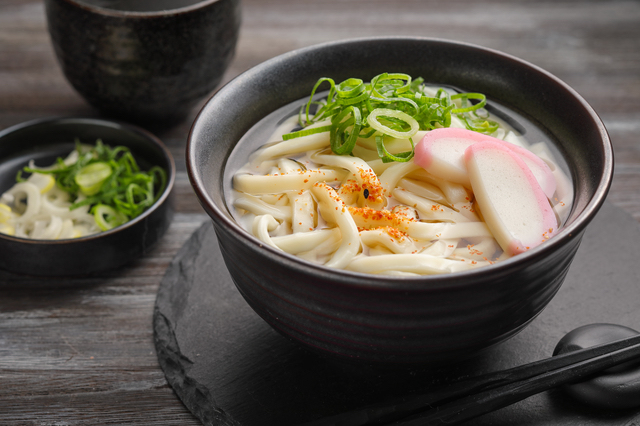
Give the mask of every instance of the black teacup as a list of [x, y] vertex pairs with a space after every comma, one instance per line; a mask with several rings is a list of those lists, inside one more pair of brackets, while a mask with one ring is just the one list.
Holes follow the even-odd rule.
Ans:
[[49, 31], [58, 60], [68, 81], [90, 104], [106, 114], [133, 121], [163, 124], [183, 119], [195, 105], [215, 89], [234, 55], [241, 19], [240, 0], [45, 0]]

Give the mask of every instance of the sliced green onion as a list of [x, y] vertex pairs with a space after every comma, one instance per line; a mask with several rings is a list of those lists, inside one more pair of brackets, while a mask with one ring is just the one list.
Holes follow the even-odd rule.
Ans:
[[[123, 146], [111, 147], [97, 140], [94, 147], [83, 146], [76, 140], [76, 152], [79, 153], [76, 160], [67, 164], [62, 158], [58, 158], [55, 167], [42, 169], [25, 167], [24, 172], [50, 174], [55, 177], [56, 186], [69, 193], [73, 200], [81, 193], [87, 197], [70, 205], [70, 211], [85, 205], [93, 206], [105, 205], [118, 214], [100, 208], [99, 212], [103, 213], [102, 225], [107, 226], [110, 222], [119, 221], [124, 217], [126, 221], [139, 216], [157, 200], [165, 190], [168, 180], [166, 171], [158, 166], [153, 167], [147, 172], [142, 171], [128, 148]], [[105, 216], [116, 219], [104, 219]], [[98, 214], [93, 217], [98, 219]]]
[[[372, 93], [379, 97], [387, 97], [392, 93], [399, 94], [408, 91], [411, 87], [411, 76], [403, 73], [384, 73], [374, 77], [371, 82]], [[378, 88], [379, 83], [387, 81], [388, 83]]]
[[[310, 111], [310, 107], [313, 102], [311, 101], [314, 96], [316, 91], [321, 84], [326, 81], [330, 84], [330, 90], [327, 99], [333, 99], [335, 92], [335, 83], [333, 79], [329, 78], [320, 78], [315, 85], [311, 93], [310, 97], [310, 101], [307, 103], [305, 113], [306, 111], [306, 123], [311, 124], [312, 122], [309, 116]], [[321, 110], [317, 111], [315, 117], [314, 116], [315, 122], [319, 120], [318, 116], [320, 115]]]
[[349, 98], [357, 96], [364, 92], [366, 88], [363, 80], [355, 78], [349, 78], [338, 85], [336, 89], [336, 93], [339, 98]]
[[[339, 155], [349, 154], [355, 146], [362, 124], [362, 117], [359, 109], [355, 107], [351, 106], [345, 109], [332, 120], [332, 127], [330, 133], [330, 143], [333, 152]], [[350, 114], [351, 116], [347, 118]]]
[[300, 137], [307, 136], [319, 133], [327, 132], [331, 130], [332, 126], [328, 124], [327, 126], [323, 126], [305, 129], [298, 131], [289, 133], [282, 136], [284, 141], [294, 139]]
[[[483, 107], [486, 105], [486, 95], [479, 93], [458, 93], [460, 94], [455, 94], [450, 97], [452, 100], [459, 99], [463, 99], [463, 107], [453, 109], [452, 113], [456, 114], [474, 111]], [[467, 106], [467, 99], [476, 99], [481, 101], [473, 105]]]
[[[319, 79], [314, 86], [308, 101], [300, 110], [298, 120], [303, 129], [283, 136], [283, 140], [329, 131], [332, 151], [339, 155], [347, 155], [351, 153], [358, 138], [364, 138], [388, 136], [400, 139], [409, 139], [419, 130], [430, 130], [440, 127], [450, 127], [453, 114], [463, 121], [468, 129], [488, 134], [497, 131], [497, 123], [479, 115], [486, 103], [486, 96], [480, 93], [459, 93], [451, 95], [447, 90], [439, 88], [434, 97], [425, 91], [424, 80], [420, 77], [414, 79], [405, 73], [382, 73], [372, 78], [369, 84], [358, 78], [348, 78], [337, 85], [332, 78], [323, 77]], [[413, 156], [413, 151], [393, 155], [387, 152], [380, 138], [378, 154], [385, 161], [405, 161]], [[315, 93], [324, 82], [329, 84], [329, 92], [325, 100], [314, 100]], [[332, 125], [318, 128], [306, 129], [309, 125], [331, 118]], [[311, 114], [311, 106], [316, 106], [315, 114]], [[460, 99], [459, 108], [454, 101]], [[478, 101], [473, 105], [470, 100]]]
[[497, 122], [480, 118], [470, 119], [463, 116], [462, 121], [464, 122], [467, 129], [481, 133], [487, 134], [491, 134], [499, 129], [499, 125]]
[[378, 153], [379, 157], [382, 159], [383, 163], [394, 162], [408, 162], [414, 155], [414, 146], [413, 139], [409, 138], [412, 147], [411, 151], [402, 152], [395, 155], [389, 153], [384, 145], [384, 135], [376, 135], [375, 140]]
[[[418, 122], [411, 116], [401, 111], [384, 108], [377, 108], [371, 112], [367, 118], [367, 121], [370, 126], [384, 134], [391, 136], [398, 139], [407, 139], [415, 135], [419, 128]], [[378, 117], [385, 117], [395, 119], [405, 122], [410, 128], [409, 130], [403, 131], [396, 130], [388, 126], [381, 123], [378, 119]]]
[[411, 99], [403, 97], [380, 98], [372, 97], [371, 96], [371, 100], [375, 102], [379, 102], [385, 104], [395, 103], [396, 102], [405, 103], [412, 107], [413, 111], [414, 111], [414, 115], [419, 112], [420, 108], [416, 102]]
[[99, 192], [106, 179], [113, 174], [112, 167], [106, 162], [94, 162], [81, 168], [75, 176], [75, 181], [79, 187], [80, 191], [86, 195], [93, 195]]
[[352, 105], [361, 102], [365, 101], [369, 98], [369, 94], [366, 92], [362, 92], [356, 96], [345, 98], [337, 99], [336, 102], [339, 105]]
[[112, 229], [117, 226], [127, 223], [128, 219], [125, 215], [111, 207], [103, 204], [98, 204], [93, 207], [92, 210], [94, 217], [95, 222], [101, 230], [106, 231]]

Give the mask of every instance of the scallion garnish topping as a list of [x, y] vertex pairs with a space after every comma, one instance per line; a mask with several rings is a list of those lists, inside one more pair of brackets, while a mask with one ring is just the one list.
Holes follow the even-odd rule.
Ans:
[[162, 167], [155, 166], [146, 171], [142, 171], [128, 148], [123, 146], [111, 147], [99, 140], [91, 148], [76, 141], [77, 160], [71, 164], [66, 164], [62, 158], [57, 159], [56, 165], [47, 168], [25, 167], [23, 171], [29, 173], [53, 174], [57, 186], [67, 192], [75, 199], [81, 194], [81, 199], [70, 206], [71, 211], [83, 205], [91, 205], [98, 226], [105, 231], [126, 222], [138, 216], [156, 202], [167, 186], [167, 173]]
[[[397, 161], [407, 161], [413, 157], [413, 136], [420, 130], [429, 130], [439, 127], [450, 127], [452, 115], [458, 117], [469, 130], [490, 134], [498, 130], [498, 124], [488, 119], [483, 108], [486, 104], [486, 96], [480, 93], [459, 93], [451, 95], [445, 89], [438, 89], [435, 96], [431, 96], [426, 92], [423, 78], [412, 79], [409, 75], [401, 73], [384, 73], [374, 77], [369, 84], [358, 78], [350, 78], [336, 85], [333, 79], [324, 77], [319, 79], [313, 88], [308, 102], [300, 109], [299, 124], [304, 129], [283, 135], [283, 139], [287, 140], [323, 132], [329, 132], [332, 151], [339, 155], [350, 155], [358, 138], [369, 138], [375, 136], [379, 156], [384, 162]], [[411, 140], [412, 151], [394, 154], [389, 153], [384, 145], [384, 137]], [[326, 99], [319, 101], [313, 100], [317, 90], [325, 82], [329, 84], [329, 92]], [[312, 124], [331, 119], [331, 125], [307, 128]], [[314, 115], [310, 114], [313, 106], [317, 107]]]

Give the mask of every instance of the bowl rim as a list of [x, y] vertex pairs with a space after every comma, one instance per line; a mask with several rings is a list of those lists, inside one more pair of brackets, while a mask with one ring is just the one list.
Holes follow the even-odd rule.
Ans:
[[143, 221], [168, 200], [174, 184], [176, 176], [176, 168], [173, 156], [161, 140], [150, 132], [138, 126], [116, 120], [109, 120], [101, 118], [85, 117], [59, 116], [55, 117], [39, 118], [16, 124], [0, 131], [0, 141], [8, 134], [34, 126], [57, 124], [55, 123], [81, 124], [104, 127], [109, 127], [139, 135], [161, 151], [169, 166], [167, 173], [167, 183], [163, 192], [156, 202], [141, 214], [133, 219], [112, 229], [83, 237], [53, 240], [31, 239], [12, 236], [0, 233], [0, 240], [4, 239], [16, 243], [39, 245], [79, 244], [107, 236], [123, 232]]
[[[566, 244], [569, 240], [580, 236], [597, 213], [605, 200], [613, 178], [613, 149], [610, 138], [602, 120], [588, 102], [574, 89], [556, 76], [536, 65], [507, 53], [494, 49], [466, 42], [448, 39], [412, 36], [377, 36], [344, 39], [311, 45], [281, 54], [263, 62], [243, 72], [225, 84], [206, 101], [194, 120], [188, 135], [186, 149], [186, 163], [189, 180], [201, 204], [216, 226], [220, 225], [254, 250], [262, 250], [265, 256], [290, 268], [309, 271], [326, 276], [331, 276], [333, 284], [380, 290], [432, 290], [440, 288], [453, 288], [459, 285], [466, 286], [473, 282], [470, 278], [490, 275], [494, 278], [509, 275], [527, 261], [535, 261], [545, 257], [546, 253]], [[261, 242], [224, 213], [225, 207], [217, 205], [204, 188], [203, 180], [197, 171], [193, 139], [199, 128], [203, 126], [202, 122], [217, 100], [233, 92], [235, 86], [246, 80], [257, 78], [270, 68], [290, 59], [337, 46], [355, 45], [374, 41], [415, 42], [455, 45], [472, 49], [507, 60], [516, 62], [543, 76], [563, 88], [577, 101], [597, 126], [602, 143], [604, 168], [593, 195], [573, 222], [560, 228], [559, 232], [543, 244], [528, 251], [491, 265], [475, 269], [446, 274], [411, 276], [398, 276], [364, 273], [332, 268], [310, 262], [277, 250]]]

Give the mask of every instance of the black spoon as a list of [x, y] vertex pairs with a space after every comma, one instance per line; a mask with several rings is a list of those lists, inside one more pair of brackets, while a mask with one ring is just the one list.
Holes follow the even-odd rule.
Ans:
[[350, 426], [383, 425], [407, 426], [454, 425], [504, 407], [546, 390], [564, 385], [570, 394], [587, 403], [608, 408], [628, 408], [640, 406], [640, 333], [627, 327], [609, 324], [594, 324], [581, 327], [567, 334], [557, 345], [553, 357], [510, 369], [459, 381], [437, 391], [409, 397], [401, 400], [371, 406], [311, 422], [306, 426]]

